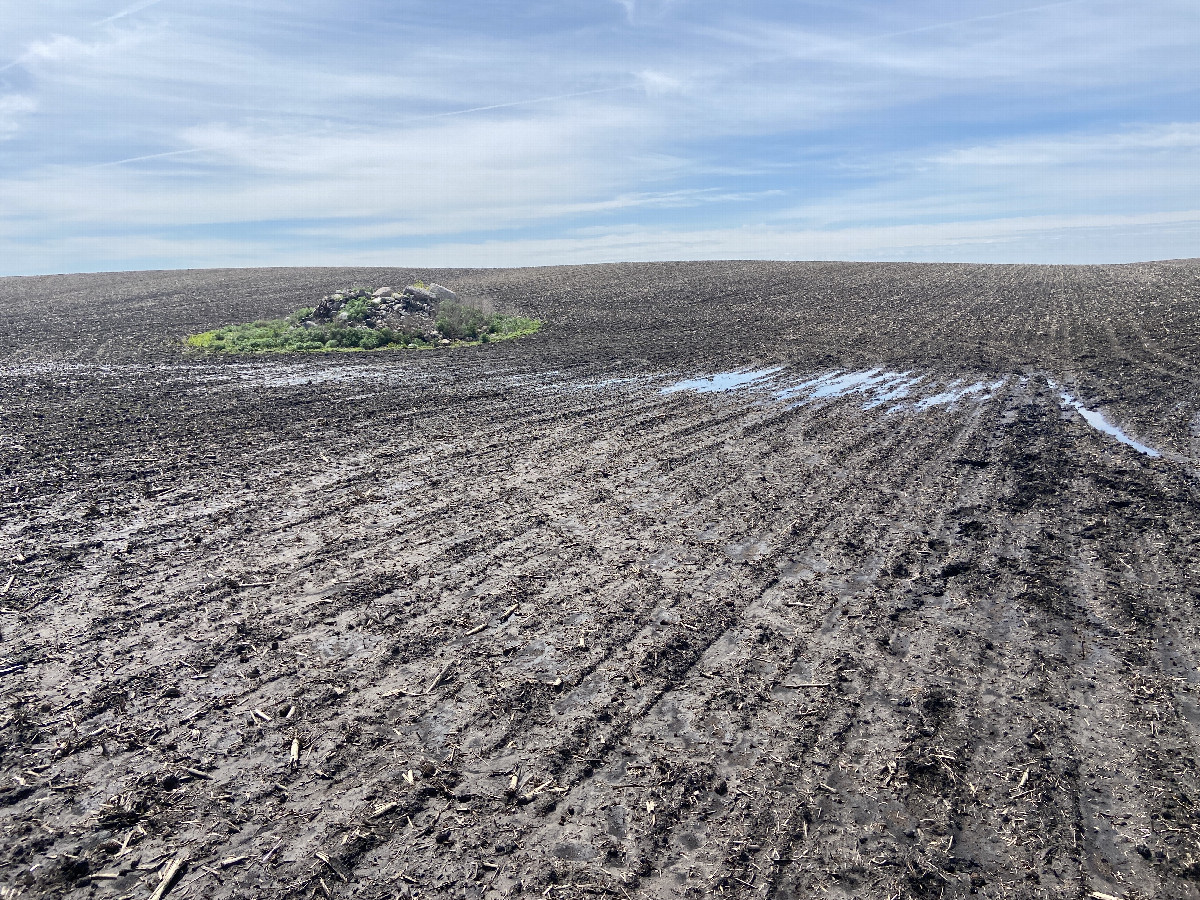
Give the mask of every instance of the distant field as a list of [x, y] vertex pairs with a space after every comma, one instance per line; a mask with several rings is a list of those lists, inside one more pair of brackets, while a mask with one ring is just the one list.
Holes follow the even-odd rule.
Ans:
[[[131, 273], [0, 279], [0, 688], [0, 885], [10, 897], [146, 897], [170, 874], [170, 897], [1012, 897], [1191, 898], [1200, 895], [1200, 260], [1108, 267], [711, 262], [499, 270], [283, 269]], [[230, 323], [281, 317], [348, 283], [409, 284], [421, 278], [544, 324], [522, 340], [424, 351], [256, 357], [184, 354], [181, 339]]]

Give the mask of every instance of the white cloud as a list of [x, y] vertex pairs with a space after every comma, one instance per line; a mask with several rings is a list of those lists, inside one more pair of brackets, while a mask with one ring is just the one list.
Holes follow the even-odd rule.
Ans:
[[1189, 163], [1194, 162], [1196, 152], [1200, 150], [1200, 122], [1185, 122], [1135, 128], [1119, 132], [1013, 139], [956, 149], [930, 159], [935, 164], [954, 166], [1072, 166], [1123, 156], [1144, 157], [1144, 154], [1177, 153], [1186, 154]]
[[[441, 119], [387, 129], [296, 131], [259, 126], [208, 125], [184, 130], [180, 138], [187, 153], [156, 154], [143, 163], [126, 166], [41, 168], [20, 179], [0, 180], [0, 206], [13, 215], [51, 215], [64, 224], [103, 224], [117, 217], [128, 225], [242, 222], [269, 219], [358, 218], [404, 219], [413, 232], [440, 233], [458, 229], [504, 228], [603, 205], [629, 206], [628, 177], [612, 163], [624, 160], [644, 176], [658, 164], [635, 156], [653, 134], [637, 112], [594, 103], [584, 115], [536, 109], [502, 122], [470, 117]], [[666, 203], [658, 191], [655, 202]]]
[[32, 42], [28, 47], [23, 57], [25, 62], [43, 61], [54, 62], [65, 59], [94, 54], [99, 51], [101, 44], [89, 44], [73, 36], [57, 34], [45, 39]]
[[15, 59], [0, 67], [0, 74], [15, 69], [23, 69], [36, 79], [69, 82], [80, 73], [88, 73], [88, 77], [95, 77], [97, 66], [110, 66], [113, 59], [136, 60], [138, 44], [143, 44], [150, 38], [147, 32], [130, 29], [110, 29], [107, 34], [92, 40], [85, 40], [75, 35], [56, 32], [31, 40], [25, 44]]
[[1194, 162], [1200, 146], [1200, 123], [1177, 123], [1112, 131], [1001, 140], [932, 152], [882, 153], [864, 161], [857, 173], [861, 183], [826, 197], [779, 209], [770, 217], [776, 221], [802, 222], [809, 227], [838, 227], [899, 222], [959, 221], [971, 218], [989, 219], [1015, 209], [1025, 216], [1126, 214], [1163, 213], [1200, 206], [1200, 183]]
[[452, 240], [424, 246], [396, 242], [369, 248], [339, 245], [335, 238], [302, 244], [287, 235], [250, 241], [213, 238], [171, 238], [145, 233], [100, 237], [73, 237], [53, 242], [29, 243], [19, 234], [0, 231], [0, 258], [24, 258], [39, 271], [82, 271], [173, 266], [178, 259], [200, 260], [201, 265], [214, 267], [239, 266], [385, 265], [443, 267], [502, 267], [607, 262], [703, 259], [832, 260], [1089, 263], [1194, 257], [1194, 236], [1200, 223], [1200, 209], [1167, 214], [1023, 217], [965, 222], [834, 229], [792, 229], [761, 226], [688, 231], [628, 226], [546, 238], [468, 241]]
[[678, 231], [637, 227], [607, 230], [599, 234], [543, 239], [446, 243], [427, 248], [389, 250], [379, 255], [426, 265], [544, 265], [592, 262], [703, 259], [811, 259], [1011, 261], [1081, 262], [1122, 261], [1195, 255], [1194, 233], [1200, 222], [1200, 209], [1174, 213], [1127, 216], [1047, 216], [929, 224], [825, 229], [794, 229], [757, 226], [740, 228]]
[[682, 92], [685, 88], [684, 82], [679, 78], [660, 71], [645, 69], [636, 74], [647, 94], [654, 95], [672, 94]]
[[632, 20], [633, 17], [636, 10], [636, 0], [615, 0], [613, 1], [623, 9], [628, 20]]
[[37, 110], [37, 102], [30, 97], [18, 94], [0, 95], [0, 140], [5, 140], [15, 134], [22, 126], [25, 117]]
[[632, 25], [660, 19], [681, 3], [681, 0], [614, 0], [624, 11], [627, 22]]

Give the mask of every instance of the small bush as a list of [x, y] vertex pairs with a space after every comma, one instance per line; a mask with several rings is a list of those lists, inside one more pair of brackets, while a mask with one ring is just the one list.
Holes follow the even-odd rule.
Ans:
[[490, 317], [481, 309], [461, 303], [447, 300], [439, 304], [436, 325], [439, 332], [451, 340], [476, 340], [481, 331], [490, 325]]
[[362, 322], [366, 320], [370, 317], [372, 310], [369, 300], [363, 297], [358, 297], [346, 304], [343, 310], [343, 313], [348, 321], [355, 322]]

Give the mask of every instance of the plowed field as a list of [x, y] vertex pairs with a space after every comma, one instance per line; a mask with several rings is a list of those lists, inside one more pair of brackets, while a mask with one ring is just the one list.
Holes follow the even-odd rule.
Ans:
[[[0, 896], [8, 898], [613, 897], [1200, 898], [1200, 262], [1117, 267], [1056, 267], [750, 263], [647, 264], [517, 270], [238, 270], [0, 279]], [[224, 358], [181, 353], [181, 336], [228, 323], [284, 314], [342, 286], [407, 284], [419, 277], [544, 320], [541, 334], [503, 344], [457, 350]]]

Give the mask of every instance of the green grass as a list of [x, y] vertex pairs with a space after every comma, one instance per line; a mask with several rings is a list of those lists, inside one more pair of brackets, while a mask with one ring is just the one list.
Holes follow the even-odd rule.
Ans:
[[196, 349], [240, 353], [325, 351], [334, 350], [370, 350], [388, 347], [405, 347], [411, 344], [428, 346], [421, 338], [402, 334], [386, 328], [374, 329], [334, 325], [305, 328], [284, 320], [261, 320], [253, 323], [229, 326], [187, 337], [185, 341], [186, 345]]
[[497, 315], [492, 320], [488, 331], [482, 337], [494, 340], [501, 340], [529, 335], [539, 331], [542, 323], [538, 320], [516, 315]]
[[[304, 326], [300, 323], [312, 313], [312, 308], [304, 308], [285, 319], [265, 320], [224, 327], [189, 336], [185, 340], [186, 347], [211, 352], [242, 353], [352, 351], [387, 349], [425, 349], [434, 346], [420, 337], [387, 328], [374, 328], [335, 324]], [[470, 312], [453, 311], [458, 318], [445, 321], [451, 331], [443, 330], [443, 317], [438, 318], [438, 329], [457, 346], [468, 346], [520, 337], [538, 332], [541, 322], [521, 316], [489, 315], [469, 307], [463, 307]], [[348, 322], [360, 320], [352, 311]]]

